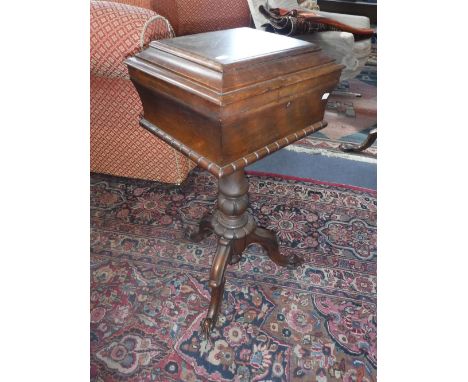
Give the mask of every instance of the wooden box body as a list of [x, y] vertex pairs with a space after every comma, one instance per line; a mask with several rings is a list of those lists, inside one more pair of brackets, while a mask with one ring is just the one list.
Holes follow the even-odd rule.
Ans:
[[199, 155], [221, 168], [323, 119], [327, 96], [338, 83], [342, 67], [327, 56], [314, 44], [249, 28], [233, 29], [186, 36], [152, 42], [148, 48], [126, 61], [130, 76], [142, 100], [145, 119]]

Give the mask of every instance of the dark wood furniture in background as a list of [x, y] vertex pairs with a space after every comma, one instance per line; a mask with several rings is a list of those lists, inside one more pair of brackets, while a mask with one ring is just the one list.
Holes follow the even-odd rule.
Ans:
[[245, 248], [252, 243], [258, 243], [265, 248], [269, 257], [280, 266], [294, 266], [300, 263], [300, 259], [287, 257], [280, 253], [275, 233], [257, 226], [253, 217], [246, 211], [248, 204], [248, 183], [244, 173], [244, 167], [281, 148], [325, 127], [326, 123], [322, 121], [328, 95], [337, 85], [343, 66], [336, 64], [315, 45], [299, 40], [247, 28], [238, 28], [151, 42], [149, 48], [126, 61], [130, 76], [142, 100], [144, 115], [139, 124], [187, 156], [219, 179], [219, 194], [216, 212], [202, 219], [198, 231], [191, 234], [190, 239], [197, 241], [214, 231], [220, 238], [210, 273], [211, 300], [207, 316], [202, 324], [202, 330], [207, 336], [215, 324], [222, 301], [226, 266], [239, 261]]
[[366, 138], [362, 143], [358, 144], [350, 144], [352, 143], [341, 144], [339, 147], [342, 151], [347, 152], [360, 152], [365, 150], [371, 146], [377, 139], [377, 128], [373, 128], [369, 133]]
[[321, 11], [346, 14], [366, 16], [369, 17], [371, 24], [377, 24], [377, 3], [373, 3], [356, 0], [318, 0], [317, 4], [319, 5]]

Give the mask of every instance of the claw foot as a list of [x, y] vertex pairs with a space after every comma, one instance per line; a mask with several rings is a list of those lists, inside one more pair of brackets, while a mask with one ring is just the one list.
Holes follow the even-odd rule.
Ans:
[[214, 326], [214, 321], [210, 318], [206, 318], [202, 320], [201, 325], [201, 331], [204, 338], [211, 342], [211, 338], [210, 333]]
[[304, 263], [304, 259], [303, 258], [299, 256], [294, 254], [294, 255], [287, 257], [287, 262], [285, 266], [288, 269], [293, 269], [300, 266]]

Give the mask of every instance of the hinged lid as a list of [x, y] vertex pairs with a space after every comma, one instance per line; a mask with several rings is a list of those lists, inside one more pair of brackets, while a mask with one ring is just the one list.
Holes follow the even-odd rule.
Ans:
[[[250, 28], [238, 28], [184, 36], [151, 42], [149, 48], [127, 60], [128, 67], [138, 69], [159, 78], [218, 103], [229, 103], [246, 96], [241, 94], [240, 90], [245, 89], [249, 96], [262, 93], [266, 89], [271, 90], [310, 78], [317, 75], [317, 68], [321, 67], [320, 74], [337, 70], [337, 64], [333, 64], [334, 60], [323, 54], [318, 46], [309, 42], [265, 32]], [[287, 76], [299, 72], [301, 76]], [[236, 91], [235, 96], [229, 94]]]

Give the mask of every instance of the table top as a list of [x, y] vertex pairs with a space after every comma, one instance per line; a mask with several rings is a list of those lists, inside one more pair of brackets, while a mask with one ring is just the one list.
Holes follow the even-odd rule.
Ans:
[[204, 65], [208, 62], [214, 68], [220, 70], [231, 67], [237, 63], [251, 63], [278, 58], [294, 54], [301, 54], [319, 49], [315, 44], [293, 38], [265, 32], [245, 27], [184, 36], [156, 41], [149, 44], [153, 47]]

